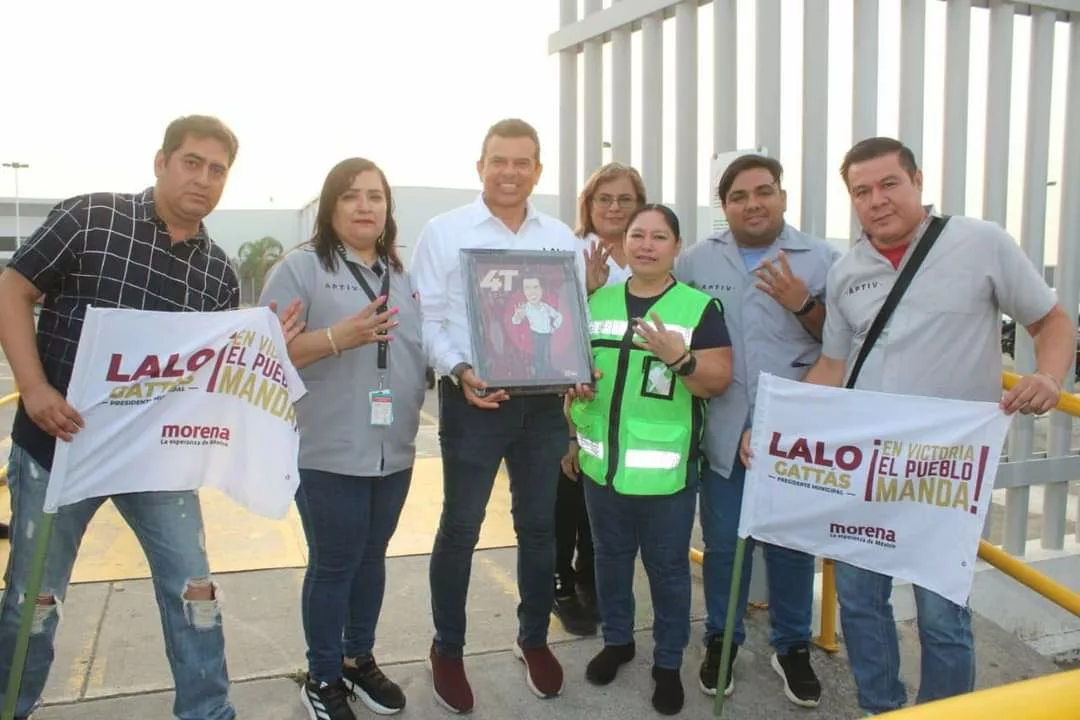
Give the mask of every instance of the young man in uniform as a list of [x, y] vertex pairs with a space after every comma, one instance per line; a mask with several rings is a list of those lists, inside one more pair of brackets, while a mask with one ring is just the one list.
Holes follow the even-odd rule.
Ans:
[[[799, 381], [819, 355], [823, 321], [826, 276], [841, 253], [826, 241], [796, 230], [785, 222], [786, 194], [782, 187], [782, 168], [778, 160], [758, 155], [745, 155], [732, 162], [718, 182], [718, 195], [730, 228], [694, 245], [678, 259], [676, 277], [722, 300], [735, 359], [734, 381], [724, 393], [710, 400], [705, 436], [705, 451], [708, 464], [701, 479], [700, 510], [705, 549], [703, 568], [706, 599], [706, 655], [699, 672], [699, 685], [706, 694], [715, 695], [733, 568], [746, 467], [739, 455], [740, 438], [749, 426], [760, 371]], [[809, 661], [815, 559], [806, 553], [768, 544], [764, 548], [769, 590], [770, 640], [776, 650], [770, 662], [783, 681], [788, 700], [803, 707], [817, 707], [822, 689]], [[735, 690], [732, 672], [738, 649], [745, 639], [744, 619], [748, 601], [754, 540], [749, 540], [737, 604], [733, 647], [724, 691], [728, 696]]]

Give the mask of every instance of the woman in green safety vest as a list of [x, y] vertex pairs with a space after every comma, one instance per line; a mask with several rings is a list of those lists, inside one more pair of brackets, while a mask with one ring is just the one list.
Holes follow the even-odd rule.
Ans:
[[591, 346], [598, 377], [594, 385], [568, 394], [568, 412], [577, 453], [594, 542], [597, 589], [605, 647], [587, 666], [586, 677], [593, 685], [612, 683], [620, 666], [630, 661], [635, 655], [633, 580], [636, 554], [640, 551], [649, 580], [654, 612], [653, 706], [659, 713], [672, 715], [681, 711], [684, 695], [679, 672], [690, 635], [691, 577], [689, 563], [690, 536], [695, 514], [705, 400], [724, 391], [731, 379], [731, 346], [719, 301], [674, 279], [671, 272], [681, 245], [678, 218], [666, 205], [650, 204], [639, 208], [629, 219], [624, 248], [631, 275], [628, 281], [598, 289], [589, 300]]

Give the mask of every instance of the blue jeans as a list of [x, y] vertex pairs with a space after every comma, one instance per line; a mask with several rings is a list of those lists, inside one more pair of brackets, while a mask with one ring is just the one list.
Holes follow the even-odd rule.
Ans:
[[[188, 587], [207, 586], [210, 581], [200, 503], [195, 491], [130, 493], [111, 497], [114, 505], [136, 535], [148, 560], [163, 628], [166, 652], [176, 687], [173, 713], [181, 720], [232, 720], [236, 714], [228, 699], [229, 684], [218, 600], [189, 600], [184, 597]], [[55, 517], [40, 594], [54, 597], [57, 604], [37, 606], [15, 715], [27, 717], [39, 704], [54, 656], [54, 639], [58, 622], [57, 606], [63, 602], [81, 540], [92, 517], [107, 498], [93, 498], [59, 508]], [[11, 552], [5, 576], [6, 585], [0, 618], [0, 692], [6, 690], [22, 609], [19, 599], [25, 594], [31, 571], [36, 528], [40, 527], [49, 472], [36, 463], [24, 449], [13, 445], [9, 462], [9, 481], [12, 505]]]
[[375, 631], [384, 596], [386, 549], [397, 525], [410, 485], [412, 473], [411, 468], [383, 477], [357, 477], [301, 468], [296, 500], [310, 554], [302, 588], [302, 616], [306, 642], [309, 673], [314, 681], [332, 683], [341, 677], [342, 656], [353, 658], [370, 655], [375, 641]]
[[597, 595], [605, 645], [625, 645], [634, 641], [635, 601], [633, 591], [635, 560], [639, 549], [648, 578], [653, 607], [654, 664], [659, 668], [679, 670], [690, 635], [691, 589], [689, 550], [697, 494], [698, 470], [696, 463], [692, 463], [688, 473], [686, 489], [669, 496], [623, 496], [582, 475], [593, 538]]
[[[705, 469], [701, 490], [700, 511], [704, 545], [703, 574], [707, 614], [705, 626], [706, 643], [723, 635], [730, 594], [746, 468], [737, 457], [730, 478], [725, 478], [710, 468]], [[769, 593], [770, 641], [779, 654], [785, 654], [793, 645], [809, 643], [811, 634], [814, 576], [814, 557], [802, 552], [765, 543], [764, 548]], [[740, 646], [745, 640], [744, 618], [747, 610], [755, 540], [747, 538], [743, 569], [736, 608], [736, 625], [733, 632], [733, 643]]]
[[512, 497], [511, 511], [517, 540], [517, 577], [520, 600], [517, 611], [519, 626], [518, 642], [522, 648], [545, 646], [554, 597], [553, 578], [555, 559], [555, 508], [560, 461], [566, 450], [568, 430], [558, 395], [514, 396], [495, 410], [478, 409], [468, 404], [460, 390], [444, 378], [440, 383], [440, 439], [443, 469], [443, 508], [431, 556], [429, 573], [436, 650], [445, 657], [461, 657], [466, 640], [466, 602], [474, 551], [499, 466], [505, 457]]
[[[843, 563], [836, 562], [836, 581], [840, 610], [841, 625], [853, 675], [857, 685], [859, 705], [866, 711], [879, 713], [901, 708], [906, 703], [907, 693], [899, 675], [900, 661], [897, 631], [890, 599], [893, 583], [892, 578]], [[921, 651], [920, 685], [916, 703], [924, 703], [974, 691], [975, 661], [970, 609], [958, 605], [922, 587], [913, 586], [916, 605]]]

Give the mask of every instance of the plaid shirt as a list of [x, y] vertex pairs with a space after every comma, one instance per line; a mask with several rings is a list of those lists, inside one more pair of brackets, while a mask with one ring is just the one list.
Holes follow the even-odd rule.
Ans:
[[[187, 241], [174, 244], [155, 209], [152, 187], [137, 195], [98, 193], [70, 198], [55, 207], [42, 225], [16, 252], [9, 266], [32, 282], [45, 296], [37, 328], [37, 343], [46, 378], [62, 395], [67, 392], [87, 306], [164, 311], [217, 311], [237, 308], [239, 299], [239, 281], [225, 251], [211, 241], [203, 226]], [[56, 440], [32, 423], [20, 402], [12, 433], [13, 442], [24, 448], [42, 466], [50, 469]]]

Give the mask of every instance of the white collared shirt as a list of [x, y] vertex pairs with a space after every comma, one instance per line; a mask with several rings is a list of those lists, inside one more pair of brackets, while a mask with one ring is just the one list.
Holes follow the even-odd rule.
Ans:
[[529, 203], [524, 223], [516, 234], [491, 213], [481, 194], [473, 203], [456, 208], [431, 219], [422, 230], [415, 252], [411, 274], [421, 300], [424, 344], [429, 363], [438, 373], [446, 375], [460, 362], [472, 362], [471, 341], [459, 251], [463, 249], [486, 249], [568, 251], [576, 254], [578, 283], [584, 295], [585, 268], [582, 242], [569, 227], [558, 219], [538, 211]]
[[512, 321], [515, 326], [526, 320], [532, 333], [549, 334], [560, 328], [562, 321], [562, 314], [549, 304], [541, 301], [536, 303], [526, 303], [520, 308], [521, 315], [515, 314]]

